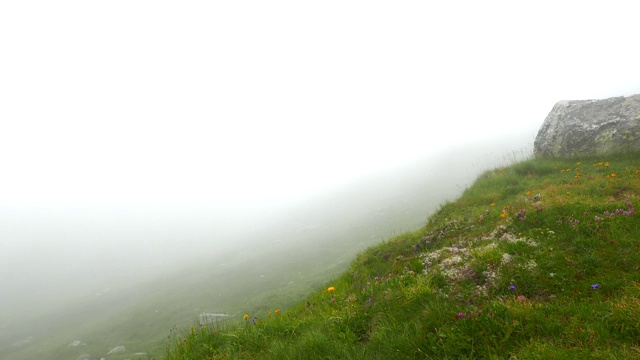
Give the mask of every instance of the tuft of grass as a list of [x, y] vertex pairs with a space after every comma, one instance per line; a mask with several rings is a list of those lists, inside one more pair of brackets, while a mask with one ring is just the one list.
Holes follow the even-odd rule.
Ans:
[[535, 159], [486, 172], [456, 201], [443, 204], [423, 228], [402, 234], [360, 253], [345, 273], [308, 295], [306, 300], [276, 314], [271, 303], [247, 311], [247, 318], [232, 319], [213, 328], [199, 326], [171, 335], [166, 354], [167, 359], [367, 359], [416, 358], [640, 358], [640, 223], [636, 210], [640, 205], [640, 161], [638, 156], [620, 155], [606, 158], [564, 159]]

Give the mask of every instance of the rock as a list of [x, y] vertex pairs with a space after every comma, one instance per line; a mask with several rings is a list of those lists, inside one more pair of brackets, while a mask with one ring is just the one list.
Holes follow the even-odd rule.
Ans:
[[125, 346], [119, 345], [121, 346], [117, 346], [110, 350], [107, 354], [108, 355], [115, 353], [125, 352], [126, 350]]
[[559, 101], [553, 108], [545, 120], [538, 133], [534, 143], [534, 152], [535, 156], [566, 157], [572, 157], [588, 155], [603, 155], [636, 151], [640, 151], [640, 94], [627, 97], [617, 97], [600, 100], [587, 100]]
[[213, 325], [217, 323], [219, 321], [221, 321], [229, 317], [230, 317], [230, 315], [219, 313], [201, 313], [199, 316], [199, 321], [200, 325]]
[[86, 346], [86, 344], [79, 340], [76, 340], [67, 345], [69, 347]]

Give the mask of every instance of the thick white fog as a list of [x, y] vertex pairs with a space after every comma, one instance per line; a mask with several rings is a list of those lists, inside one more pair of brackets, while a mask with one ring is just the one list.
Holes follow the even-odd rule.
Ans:
[[[460, 2], [278, 1], [205, 2], [123, 1], [61, 1], [8, 1], [0, 4], [0, 306], [7, 316], [109, 290], [111, 285], [141, 282], [190, 262], [240, 252], [246, 242], [260, 243], [258, 233], [305, 207], [359, 181], [375, 182], [375, 178], [419, 162], [439, 164], [431, 171], [447, 183], [460, 183], [460, 192], [479, 171], [504, 162], [502, 157], [530, 152], [536, 132], [557, 100], [602, 98], [640, 93], [637, 38], [638, 5], [630, 1], [577, 1], [521, 3], [510, 1]], [[472, 158], [448, 157], [453, 151], [475, 148]], [[313, 222], [297, 221], [294, 226], [318, 226]]]

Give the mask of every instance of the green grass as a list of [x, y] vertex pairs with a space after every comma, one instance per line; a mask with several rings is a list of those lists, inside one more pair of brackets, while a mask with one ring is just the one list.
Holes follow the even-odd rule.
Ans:
[[262, 304], [252, 303], [244, 311], [249, 316], [245, 320], [242, 315], [213, 327], [200, 326], [174, 331], [168, 339], [166, 359], [337, 359], [450, 358], [578, 359], [589, 358], [616, 359], [640, 358], [640, 222], [635, 210], [640, 202], [640, 155], [581, 159], [534, 159], [486, 172], [455, 201], [443, 204], [423, 228], [403, 234], [359, 254], [342, 275], [327, 282], [301, 302], [275, 313], [276, 308], [284, 305], [264, 299]]

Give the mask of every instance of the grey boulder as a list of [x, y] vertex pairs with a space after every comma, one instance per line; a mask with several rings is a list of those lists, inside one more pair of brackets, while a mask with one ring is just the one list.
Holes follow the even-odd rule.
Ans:
[[583, 100], [563, 101], [557, 102], [541, 126], [534, 143], [534, 155], [538, 157], [570, 157], [594, 155], [604, 155], [616, 153], [635, 152], [640, 151], [640, 94], [627, 97], [617, 97], [600, 100]]

